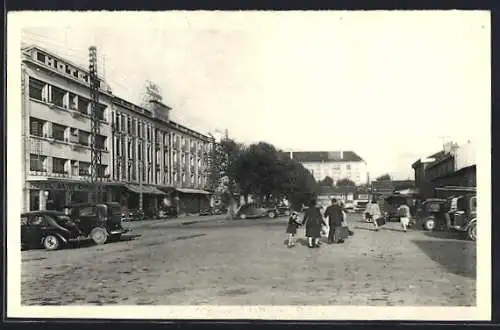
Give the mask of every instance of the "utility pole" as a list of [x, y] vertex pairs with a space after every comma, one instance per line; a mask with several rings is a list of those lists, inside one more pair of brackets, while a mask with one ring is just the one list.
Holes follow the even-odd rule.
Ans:
[[101, 168], [102, 158], [102, 153], [101, 146], [97, 146], [97, 139], [100, 134], [100, 125], [98, 109], [99, 101], [99, 81], [97, 75], [97, 52], [95, 46], [89, 46], [89, 75], [91, 102], [91, 182], [95, 190], [95, 196], [92, 201], [98, 203], [102, 202], [102, 175], [99, 174]]

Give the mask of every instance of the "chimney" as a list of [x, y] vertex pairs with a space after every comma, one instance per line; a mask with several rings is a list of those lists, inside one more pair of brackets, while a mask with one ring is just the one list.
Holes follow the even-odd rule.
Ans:
[[293, 159], [293, 151], [290, 151], [290, 159]]
[[168, 122], [169, 120], [170, 111], [172, 110], [171, 108], [160, 102], [155, 100], [150, 100], [148, 104], [149, 104], [148, 110], [150, 110], [155, 118], [158, 118]]
[[341, 150], [340, 153], [340, 160], [343, 160], [343, 150]]

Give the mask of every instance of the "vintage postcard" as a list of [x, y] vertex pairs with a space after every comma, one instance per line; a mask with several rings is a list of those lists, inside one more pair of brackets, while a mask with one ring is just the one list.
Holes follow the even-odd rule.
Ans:
[[341, 320], [487, 320], [491, 319], [490, 16], [488, 11], [191, 11], [163, 12], [10, 12], [8, 18], [8, 132], [7, 317], [53, 318]]

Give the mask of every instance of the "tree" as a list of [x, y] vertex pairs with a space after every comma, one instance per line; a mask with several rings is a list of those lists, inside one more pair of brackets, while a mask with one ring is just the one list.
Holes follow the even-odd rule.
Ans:
[[322, 186], [326, 186], [330, 187], [334, 185], [334, 182], [332, 178], [328, 176], [327, 175], [324, 179], [319, 182], [319, 185]]
[[307, 202], [317, 194], [317, 183], [311, 174], [301, 164], [282, 155], [273, 145], [263, 142], [250, 145], [246, 148], [241, 148], [229, 171], [239, 185], [241, 193], [246, 201], [249, 194], [255, 195], [258, 201], [272, 202], [276, 202], [280, 199], [287, 198], [292, 204], [297, 206]]
[[233, 212], [234, 204], [233, 195], [236, 190], [237, 183], [232, 171], [233, 163], [238, 158], [242, 145], [227, 137], [226, 137], [218, 143], [214, 142], [209, 155], [208, 178], [208, 189], [214, 191], [228, 208], [228, 216], [231, 220], [234, 217]]
[[338, 180], [336, 184], [336, 185], [340, 187], [353, 186], [353, 187], [356, 186], [355, 182], [347, 178], [343, 178], [345, 179]]
[[391, 178], [389, 174], [387, 173], [388, 174], [384, 174], [376, 178], [376, 181], [386, 181], [391, 180]]

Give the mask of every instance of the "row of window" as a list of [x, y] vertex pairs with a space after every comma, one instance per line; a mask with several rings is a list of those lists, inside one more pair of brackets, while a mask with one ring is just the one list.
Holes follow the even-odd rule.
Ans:
[[137, 141], [133, 138], [126, 141], [124, 137], [115, 137], [114, 146], [114, 152], [117, 157], [124, 157], [133, 159], [137, 156], [140, 161], [145, 157], [146, 163], [154, 162], [158, 162], [162, 157], [163, 152], [163, 163], [168, 165], [170, 157], [174, 162], [193, 166], [197, 165], [199, 167], [206, 165], [206, 157], [197, 157], [193, 154], [189, 154], [184, 152], [177, 152], [176, 150], [172, 150], [172, 154], [171, 156], [167, 148], [153, 152], [153, 148], [139, 141]]
[[[90, 82], [90, 78], [87, 72], [81, 70], [73, 66], [58, 60], [50, 56], [39, 51], [36, 51], [35, 59], [39, 62], [43, 63], [48, 66], [55, 70], [79, 80], [87, 84], [91, 83]], [[103, 81], [99, 80], [98, 85], [100, 89], [105, 89], [106, 87]]]
[[155, 143], [159, 144], [162, 140], [164, 146], [170, 146], [171, 142], [174, 147], [190, 148], [192, 152], [199, 151], [208, 152], [209, 148], [209, 144], [198, 140], [199, 139], [190, 139], [180, 134], [172, 133], [155, 128], [152, 124], [132, 116], [130, 116], [124, 113], [113, 112], [112, 117], [112, 125], [116, 133], [126, 133], [132, 136], [147, 140], [152, 142], [154, 136]]
[[[343, 166], [340, 164], [331, 165], [327, 166], [324, 166], [320, 164], [313, 164], [315, 165], [310, 165], [308, 166], [317, 171], [322, 170], [330, 170], [339, 171], [343, 169]], [[351, 164], [345, 164], [345, 169], [349, 171], [349, 170], [353, 169], [352, 168]]]
[[[91, 100], [47, 83], [31, 77], [29, 79], [29, 97], [33, 99], [55, 105], [62, 108], [77, 111], [83, 115], [90, 116], [92, 110], [91, 107]], [[97, 116], [100, 120], [105, 121], [106, 105], [98, 103], [96, 110]]]
[[[197, 185], [201, 187], [207, 183], [207, 176], [201, 173], [197, 175], [194, 173], [189, 174], [184, 171], [179, 171], [173, 170], [170, 174], [167, 168], [162, 172], [157, 170], [155, 174], [150, 166], [146, 166], [144, 167], [139, 167], [139, 172], [142, 176], [142, 182], [148, 184], [184, 184]], [[113, 180], [118, 181], [124, 180], [129, 182], [138, 181], [137, 171], [135, 167], [123, 162], [115, 167]], [[190, 181], [186, 181], [188, 177]]]
[[[77, 128], [70, 127], [47, 121], [34, 117], [30, 117], [30, 135], [35, 136], [51, 138], [55, 140], [78, 144], [86, 146], [90, 146], [91, 142], [91, 133]], [[95, 146], [103, 150], [106, 149], [106, 137], [102, 135], [96, 135]]]
[[[91, 172], [90, 163], [81, 161], [60, 158], [58, 157], [49, 157], [42, 155], [30, 154], [30, 171], [44, 173], [60, 174], [64, 175], [73, 176], [90, 176]], [[98, 169], [98, 176], [104, 177], [106, 173], [107, 167], [106, 165], [101, 165]]]

